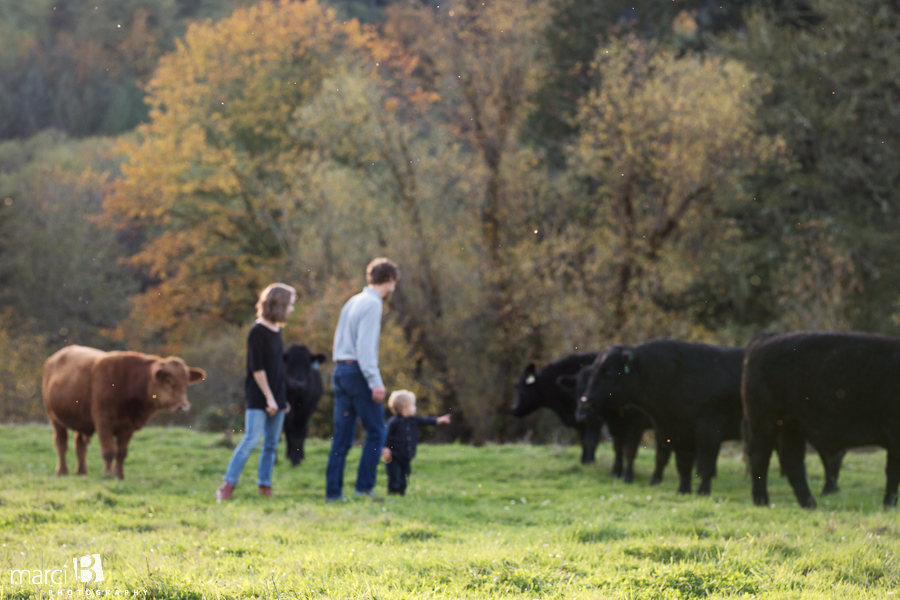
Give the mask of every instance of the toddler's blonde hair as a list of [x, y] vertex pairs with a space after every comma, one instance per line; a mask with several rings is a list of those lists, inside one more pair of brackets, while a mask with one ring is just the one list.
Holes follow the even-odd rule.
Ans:
[[414, 405], [416, 401], [416, 398], [415, 394], [408, 390], [402, 389], [404, 390], [397, 390], [391, 393], [388, 402], [389, 407], [394, 414], [399, 414], [403, 407]]

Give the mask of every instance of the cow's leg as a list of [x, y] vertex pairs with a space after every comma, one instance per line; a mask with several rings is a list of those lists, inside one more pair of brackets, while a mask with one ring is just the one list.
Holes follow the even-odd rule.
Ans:
[[809, 488], [805, 466], [806, 438], [802, 431], [794, 424], [786, 423], [782, 428], [781, 436], [780, 459], [783, 471], [792, 487], [798, 502], [802, 507], [812, 509], [816, 507], [816, 502]]
[[767, 477], [772, 453], [775, 448], [777, 439], [774, 429], [760, 424], [752, 424], [749, 428], [748, 450], [751, 473], [753, 503], [759, 506], [766, 506], [770, 502], [767, 490]]
[[717, 459], [721, 445], [721, 440], [718, 432], [720, 429], [718, 424], [705, 424], [700, 427], [705, 432], [698, 437], [697, 463], [696, 461], [697, 472], [701, 480], [697, 490], [697, 495], [709, 495], [711, 492], [711, 480], [717, 473]]
[[77, 461], [77, 475], [86, 475], [88, 471], [86, 460], [87, 449], [91, 435], [86, 433], [76, 432], [75, 437], [75, 449]]
[[840, 489], [837, 482], [842, 462], [847, 450], [842, 450], [835, 452], [826, 452], [818, 451], [823, 465], [825, 476], [825, 481], [823, 489], [821, 493], [824, 495], [835, 493]]
[[691, 478], [696, 456], [695, 451], [679, 450], [675, 450], [676, 462], [676, 466], [679, 476], [679, 481], [678, 494], [691, 494]]
[[671, 451], [666, 444], [665, 446], [657, 434], [656, 445], [655, 469], [649, 483], [651, 486], [661, 483], [663, 479], [663, 473], [670, 459]]
[[285, 415], [285, 421], [283, 430], [285, 439], [286, 449], [286, 458], [290, 461], [292, 466], [297, 466], [301, 460], [297, 458], [298, 452], [298, 436], [297, 432], [298, 428], [296, 415], [293, 413], [297, 410], [293, 405], [291, 412]]
[[116, 445], [113, 433], [109, 429], [98, 424], [97, 430], [102, 456], [104, 463], [104, 475], [111, 476], [115, 474], [114, 467], [114, 463], [117, 453]]
[[115, 472], [116, 477], [120, 479], [124, 479], [124, 472], [123, 468], [125, 459], [128, 453], [128, 444], [134, 432], [132, 431], [124, 431], [126, 432], [121, 432], [116, 435], [116, 443]]
[[292, 430], [290, 433], [286, 433], [287, 457], [290, 461], [292, 466], [295, 467], [299, 465], [303, 460], [301, 447], [302, 443], [300, 435], [296, 432]]
[[594, 464], [596, 449], [601, 439], [602, 419], [589, 418], [582, 433], [582, 449], [581, 464]]
[[58, 457], [58, 461], [55, 473], [59, 476], [63, 476], [68, 474], [66, 459], [68, 436], [67, 428], [55, 422], [52, 422], [54, 433], [54, 443]]
[[888, 449], [887, 458], [886, 474], [887, 478], [886, 485], [886, 489], [883, 504], [886, 507], [895, 507], [898, 503], [898, 487], [900, 487], [900, 447], [893, 446]]
[[305, 441], [308, 435], [309, 425], [309, 414], [303, 416], [302, 425], [300, 431], [300, 435], [296, 445], [298, 452], [298, 464], [302, 462], [305, 458], [305, 448], [304, 450]]
[[643, 433], [643, 427], [636, 424], [627, 431], [623, 448], [624, 456], [624, 466], [622, 478], [623, 482], [631, 484], [634, 480], [634, 464]]
[[286, 415], [285, 417], [283, 429], [286, 445], [285, 457], [293, 463], [292, 455], [293, 447], [292, 433], [293, 427], [293, 418], [292, 420], [293, 413], [296, 409], [295, 405], [291, 405], [291, 412]]
[[613, 478], [618, 478], [622, 476], [623, 468], [623, 447], [624, 445], [623, 436], [612, 436], [612, 440], [614, 452], [614, 460], [611, 474]]

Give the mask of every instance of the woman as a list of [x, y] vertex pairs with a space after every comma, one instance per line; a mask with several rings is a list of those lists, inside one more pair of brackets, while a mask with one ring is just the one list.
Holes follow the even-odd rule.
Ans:
[[249, 456], [263, 436], [263, 444], [258, 466], [258, 489], [261, 496], [272, 497], [271, 479], [276, 450], [282, 429], [285, 413], [290, 410], [286, 400], [286, 396], [281, 329], [294, 309], [296, 291], [290, 286], [280, 283], [273, 283], [263, 290], [256, 305], [257, 319], [248, 336], [247, 353], [247, 374], [245, 382], [245, 435], [234, 451], [225, 474], [223, 483], [216, 493], [216, 498], [220, 500], [230, 499]]

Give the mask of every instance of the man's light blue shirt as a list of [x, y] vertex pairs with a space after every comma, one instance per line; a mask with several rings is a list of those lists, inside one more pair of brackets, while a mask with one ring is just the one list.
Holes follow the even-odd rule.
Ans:
[[378, 365], [378, 354], [383, 302], [379, 294], [368, 285], [363, 291], [349, 299], [342, 309], [336, 329], [333, 348], [333, 358], [334, 362], [349, 360], [356, 360], [371, 390], [383, 385]]

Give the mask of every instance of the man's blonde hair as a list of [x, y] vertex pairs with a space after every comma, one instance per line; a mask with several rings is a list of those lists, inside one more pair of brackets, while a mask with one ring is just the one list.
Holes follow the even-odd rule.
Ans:
[[262, 291], [256, 304], [257, 317], [279, 325], [285, 325], [288, 315], [287, 309], [296, 297], [296, 290], [291, 286], [281, 283], [273, 283], [268, 286]]
[[390, 396], [388, 402], [389, 407], [394, 414], [400, 414], [402, 408], [415, 404], [416, 400], [415, 394], [408, 390], [395, 390]]

